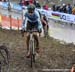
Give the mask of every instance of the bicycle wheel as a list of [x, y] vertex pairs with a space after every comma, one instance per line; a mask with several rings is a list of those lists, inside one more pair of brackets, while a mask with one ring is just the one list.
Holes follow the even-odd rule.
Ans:
[[35, 48], [34, 43], [34, 39], [33, 39], [29, 41], [29, 45], [30, 53], [31, 64], [31, 68], [33, 66], [33, 62], [35, 62], [35, 50], [34, 46]]
[[33, 62], [35, 62], [35, 58], [36, 52], [35, 50], [36, 46], [36, 41], [37, 40], [33, 39], [33, 46], [32, 50], [33, 56]]
[[32, 67], [33, 62], [32, 64], [33, 61], [33, 57], [32, 48], [33, 43], [32, 45], [32, 40], [29, 41], [29, 45], [30, 55], [30, 66]]
[[6, 46], [0, 46], [0, 67], [2, 68], [0, 68], [2, 72], [8, 72], [9, 66], [9, 54], [8, 50]]

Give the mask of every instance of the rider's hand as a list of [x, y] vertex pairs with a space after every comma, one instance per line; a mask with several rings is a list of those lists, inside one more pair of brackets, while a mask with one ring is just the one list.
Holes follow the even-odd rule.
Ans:
[[22, 28], [22, 32], [25, 32], [26, 30], [26, 28]]
[[41, 27], [39, 30], [39, 33], [43, 32], [42, 31]]
[[24, 32], [27, 30], [24, 28], [22, 28], [21, 32], [23, 38], [24, 36]]

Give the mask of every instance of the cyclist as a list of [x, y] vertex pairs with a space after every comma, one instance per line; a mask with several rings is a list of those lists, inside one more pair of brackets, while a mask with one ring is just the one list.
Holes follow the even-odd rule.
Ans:
[[42, 26], [43, 24], [44, 35], [46, 31], [47, 33], [48, 31], [48, 19], [45, 14], [42, 14], [41, 16]]
[[[27, 10], [24, 15], [24, 18], [22, 28], [23, 31], [26, 30], [24, 31], [31, 30], [34, 28], [40, 32], [41, 34], [42, 29], [42, 25], [39, 13], [35, 8], [35, 5], [31, 4], [29, 6], [28, 4]], [[29, 46], [29, 34], [27, 32], [27, 41], [26, 39], [27, 47], [27, 57], [30, 57]], [[36, 41], [36, 46], [37, 44], [36, 48], [37, 46], [36, 51], [37, 52], [39, 52], [39, 45], [38, 36], [36, 34], [34, 37]]]

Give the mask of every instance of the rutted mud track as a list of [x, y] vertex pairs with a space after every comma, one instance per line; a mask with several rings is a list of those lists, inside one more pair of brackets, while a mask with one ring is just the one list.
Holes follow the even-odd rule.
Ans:
[[52, 69], [58, 68], [56, 69], [62, 69], [66, 68], [70, 69], [71, 67], [75, 62], [75, 46], [72, 44], [66, 44], [64, 45], [59, 43], [58, 41], [51, 38], [47, 39], [43, 38], [40, 38], [40, 52], [38, 58], [36, 59], [36, 63], [34, 65], [34, 69], [31, 69], [30, 66], [30, 60], [26, 58], [26, 45], [25, 40], [26, 40], [25, 36], [24, 38], [22, 37], [20, 32], [18, 31], [14, 31], [0, 30], [0, 45], [5, 44], [8, 48], [10, 55], [10, 72], [38, 72], [38, 69], [43, 69], [47, 68]]

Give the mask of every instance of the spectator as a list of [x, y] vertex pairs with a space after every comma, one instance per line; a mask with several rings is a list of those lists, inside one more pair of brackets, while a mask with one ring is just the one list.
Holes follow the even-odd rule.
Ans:
[[34, 5], [36, 5], [36, 0], [34, 0]]
[[62, 8], [64, 7], [60, 6], [59, 11], [59, 12], [63, 12], [63, 9]]
[[48, 10], [48, 5], [47, 4], [43, 6], [43, 9]]
[[38, 1], [36, 1], [36, 5], [35, 3], [36, 8], [41, 8], [41, 7]]
[[0, 1], [4, 2], [7, 2], [7, 0], [0, 0]]
[[75, 3], [74, 6], [72, 9], [72, 14], [75, 15]]
[[63, 4], [63, 5], [62, 9], [63, 13], [67, 13], [66, 4]]
[[75, 6], [72, 10], [72, 14], [75, 15]]
[[68, 14], [72, 14], [72, 7], [69, 3], [67, 6], [67, 12]]
[[52, 10], [55, 11], [56, 11], [56, 5], [55, 4], [52, 6]]
[[34, 0], [29, 0], [29, 4], [33, 4], [34, 2]]
[[75, 63], [72, 67], [71, 72], [75, 72]]
[[29, 5], [29, 0], [20, 0], [20, 5], [25, 6]]
[[60, 11], [60, 6], [58, 6], [60, 5], [56, 6], [56, 11]]
[[25, 7], [26, 6], [30, 5], [29, 4], [29, 0], [24, 0]]
[[22, 6], [25, 6], [25, 0], [20, 0], [20, 3], [18, 3]]
[[21, 0], [19, 4], [22, 6], [24, 6], [25, 5], [24, 0]]

